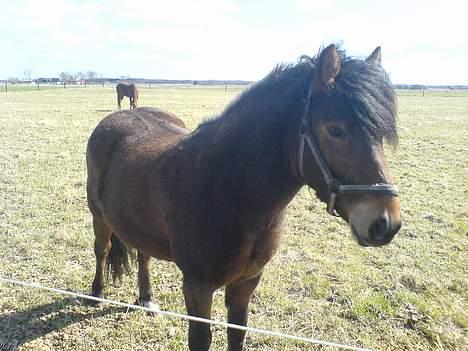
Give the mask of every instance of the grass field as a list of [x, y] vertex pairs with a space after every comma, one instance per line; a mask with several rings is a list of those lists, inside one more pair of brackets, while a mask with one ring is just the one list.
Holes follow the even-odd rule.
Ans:
[[[304, 188], [290, 205], [281, 249], [268, 266], [251, 304], [249, 326], [380, 350], [466, 350], [468, 241], [467, 170], [468, 93], [426, 91], [425, 96], [404, 92], [399, 95], [400, 148], [388, 153], [390, 165], [401, 192], [404, 226], [392, 244], [386, 247], [369, 249], [359, 247], [351, 238], [345, 222], [326, 214], [323, 206]], [[78, 292], [88, 292], [94, 272], [93, 234], [85, 197], [85, 150], [87, 139], [98, 122], [115, 108], [115, 91], [110, 88], [88, 88], [0, 93], [0, 276], [12, 278]], [[187, 323], [176, 319], [156, 317], [107, 305], [94, 308], [83, 306], [77, 299], [0, 283], [0, 350], [186, 350]], [[239, 87], [168, 87], [141, 90], [140, 106], [156, 106], [174, 112], [192, 129], [205, 118], [216, 114], [241, 91]], [[153, 260], [152, 269], [155, 299], [166, 310], [185, 313], [181, 287], [181, 275], [173, 264]], [[318, 350], [322, 348], [271, 337], [251, 334], [247, 336], [246, 350]], [[133, 303], [137, 293], [135, 276], [125, 278], [120, 286], [109, 288], [106, 296], [111, 299]], [[223, 291], [215, 293], [213, 318], [225, 320]], [[226, 334], [224, 328], [214, 328], [212, 350], [224, 350]]]

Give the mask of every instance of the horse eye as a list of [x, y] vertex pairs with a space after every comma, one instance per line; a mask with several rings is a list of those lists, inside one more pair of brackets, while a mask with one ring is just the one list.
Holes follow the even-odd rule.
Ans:
[[334, 138], [344, 139], [346, 136], [346, 132], [341, 128], [337, 126], [330, 126], [326, 128], [330, 136]]

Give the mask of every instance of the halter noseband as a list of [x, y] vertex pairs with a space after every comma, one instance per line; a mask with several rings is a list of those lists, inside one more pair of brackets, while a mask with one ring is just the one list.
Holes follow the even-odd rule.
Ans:
[[326, 185], [327, 183], [329, 197], [327, 205], [327, 212], [332, 215], [338, 216], [335, 210], [335, 202], [337, 197], [344, 194], [370, 192], [371, 193], [377, 193], [394, 196], [398, 196], [398, 189], [395, 185], [383, 183], [380, 183], [368, 185], [342, 185], [339, 180], [334, 177], [312, 135], [307, 118], [307, 114], [309, 109], [312, 93], [312, 85], [311, 85], [301, 120], [299, 132], [298, 166], [299, 174], [304, 180], [304, 152], [307, 145], [314, 158], [324, 178]]

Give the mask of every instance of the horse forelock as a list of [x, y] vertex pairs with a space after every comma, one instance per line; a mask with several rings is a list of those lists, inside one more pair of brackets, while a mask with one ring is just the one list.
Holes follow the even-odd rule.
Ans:
[[[350, 120], [354, 125], [361, 129], [366, 137], [372, 141], [378, 141], [385, 139], [392, 145], [398, 144], [397, 123], [397, 114], [396, 95], [391, 82], [385, 70], [379, 65], [373, 64], [360, 59], [347, 56], [344, 50], [338, 49], [341, 65], [340, 71], [329, 94], [337, 101], [344, 101], [349, 112], [341, 117]], [[286, 99], [276, 98], [278, 108], [288, 104], [285, 100], [300, 97], [298, 103], [304, 103], [308, 96], [309, 87], [314, 76], [317, 62], [321, 52], [320, 50], [315, 57], [311, 57], [304, 55], [300, 57], [297, 64], [279, 64], [264, 80], [266, 85], [277, 86], [284, 90], [279, 94]], [[312, 105], [324, 96], [319, 94], [312, 96]], [[287, 89], [290, 93], [284, 93]]]
[[392, 146], [398, 144], [397, 123], [396, 117], [397, 113], [396, 95], [391, 82], [385, 70], [380, 66], [357, 59], [344, 56], [342, 59], [342, 69], [336, 79], [335, 89], [335, 93], [340, 95], [344, 100], [350, 112], [346, 117], [348, 118], [363, 131], [368, 138], [374, 141], [380, 141], [385, 138]]

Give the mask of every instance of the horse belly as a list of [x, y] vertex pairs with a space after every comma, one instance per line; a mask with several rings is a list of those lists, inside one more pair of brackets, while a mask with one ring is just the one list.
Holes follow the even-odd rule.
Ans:
[[[137, 162], [123, 158], [115, 160], [114, 166], [110, 168], [109, 175], [99, 200], [104, 216], [115, 234], [122, 240], [134, 248], [150, 256], [167, 260], [172, 260], [169, 236], [167, 227], [165, 211], [166, 197], [163, 187], [158, 185], [157, 177], [150, 172], [147, 162]], [[151, 162], [154, 168], [155, 162]]]
[[170, 248], [170, 241], [165, 222], [160, 214], [152, 207], [153, 211], [143, 205], [145, 200], [142, 198], [136, 203], [132, 201], [125, 202], [125, 204], [120, 206], [109, 208], [105, 208], [105, 215], [113, 231], [120, 239], [134, 248], [152, 257], [167, 260], [172, 260], [172, 254]]
[[171, 261], [173, 260], [171, 251], [169, 241], [166, 236], [162, 235], [154, 235], [136, 230], [134, 226], [130, 228], [119, 228], [115, 230], [115, 233], [119, 238], [130, 246], [147, 255], [153, 257], [164, 260]]

